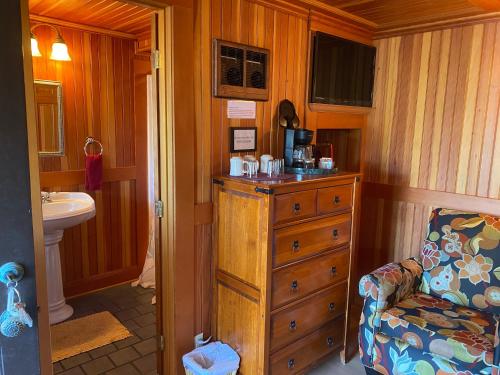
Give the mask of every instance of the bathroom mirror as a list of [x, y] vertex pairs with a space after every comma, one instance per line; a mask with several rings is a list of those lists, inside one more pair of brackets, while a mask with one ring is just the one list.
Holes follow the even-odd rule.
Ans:
[[64, 134], [63, 119], [62, 96], [62, 83], [57, 81], [39, 80], [34, 80], [36, 112], [36, 119], [38, 131], [38, 148], [40, 156], [60, 156], [64, 155]]

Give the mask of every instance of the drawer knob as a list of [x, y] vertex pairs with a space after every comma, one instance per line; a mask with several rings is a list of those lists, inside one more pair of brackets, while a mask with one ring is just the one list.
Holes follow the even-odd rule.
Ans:
[[339, 196], [335, 196], [333, 202], [334, 204], [338, 204], [342, 201], [341, 200]]
[[331, 268], [331, 272], [332, 276], [336, 276], [337, 272], [337, 270], [336, 266], [332, 266]]
[[330, 312], [334, 312], [335, 310], [335, 303], [331, 302], [328, 306], [328, 308]]
[[297, 292], [298, 290], [298, 282], [297, 280], [293, 280], [291, 284], [291, 288], [292, 292]]
[[328, 337], [327, 340], [327, 344], [329, 348], [332, 348], [334, 344], [334, 340], [333, 337]]
[[294, 240], [296, 241], [293, 241], [292, 246], [292, 250], [295, 252], [299, 251], [300, 247], [300, 244], [298, 240]]
[[334, 238], [337, 238], [339, 234], [338, 229], [333, 229], [332, 234]]
[[301, 207], [300, 203], [296, 203], [293, 205], [293, 209], [294, 213], [296, 213], [300, 212], [301, 208]]
[[288, 362], [288, 369], [293, 369], [295, 366], [295, 361], [292, 357], [292, 359], [289, 359]]
[[289, 330], [291, 331], [295, 331], [297, 327], [297, 324], [295, 320], [292, 320], [289, 324]]

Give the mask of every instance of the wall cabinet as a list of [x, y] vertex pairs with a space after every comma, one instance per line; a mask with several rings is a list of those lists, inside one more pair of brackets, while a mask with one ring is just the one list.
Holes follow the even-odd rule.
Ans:
[[345, 329], [349, 311], [350, 280], [354, 255], [352, 238], [356, 221], [360, 177], [356, 174], [341, 174], [334, 177], [296, 178], [276, 183], [256, 183], [239, 178], [223, 177], [214, 179], [214, 246], [214, 333], [216, 338], [232, 346], [241, 356], [240, 373], [244, 375], [302, 373], [325, 357], [346, 347], [348, 336]]

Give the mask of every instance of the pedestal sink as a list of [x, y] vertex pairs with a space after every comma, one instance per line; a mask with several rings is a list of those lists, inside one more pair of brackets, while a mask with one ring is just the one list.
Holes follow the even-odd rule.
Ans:
[[46, 270], [48, 286], [49, 318], [52, 325], [63, 321], [69, 318], [73, 313], [73, 308], [66, 303], [63, 291], [59, 243], [62, 240], [64, 229], [77, 225], [92, 218], [95, 214], [95, 204], [93, 199], [88, 194], [79, 192], [71, 192], [49, 193], [42, 192], [42, 205], [44, 236], [46, 255]]

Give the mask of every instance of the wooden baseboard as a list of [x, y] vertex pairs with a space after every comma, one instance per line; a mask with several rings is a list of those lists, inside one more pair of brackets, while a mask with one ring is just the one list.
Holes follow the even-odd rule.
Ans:
[[459, 210], [483, 213], [500, 216], [500, 199], [496, 199], [455, 193], [392, 185], [368, 182], [363, 182], [363, 186], [362, 190], [365, 197], [379, 198], [393, 201], [408, 202], [420, 204], [435, 207], [442, 207]]
[[67, 298], [99, 290], [133, 280], [138, 278], [142, 270], [137, 265], [132, 267], [116, 270], [101, 274], [96, 275], [86, 279], [78, 280], [68, 283], [64, 287], [64, 293]]

